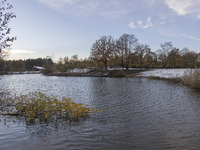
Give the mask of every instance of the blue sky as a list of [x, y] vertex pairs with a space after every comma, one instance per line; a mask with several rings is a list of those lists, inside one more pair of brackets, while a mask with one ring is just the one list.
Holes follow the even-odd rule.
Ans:
[[141, 44], [148, 44], [153, 51], [159, 49], [160, 44], [171, 41], [175, 47], [182, 49], [183, 47], [187, 47], [191, 50], [198, 52], [200, 52], [200, 0], [16, 0], [8, 0], [14, 6], [13, 10], [17, 17], [10, 22], [11, 34], [17, 36], [17, 40], [13, 43], [12, 50], [10, 50], [10, 59], [21, 59], [51, 56], [55, 59], [66, 56], [70, 57], [76, 53], [81, 58], [89, 57], [90, 49], [95, 40], [104, 35], [110, 35], [118, 39], [123, 33], [134, 34]]

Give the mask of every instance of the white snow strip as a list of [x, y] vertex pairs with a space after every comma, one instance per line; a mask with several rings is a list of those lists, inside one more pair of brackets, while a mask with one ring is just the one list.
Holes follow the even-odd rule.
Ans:
[[66, 72], [71, 73], [85, 73], [89, 71], [89, 69], [78, 69], [77, 68], [69, 70]]
[[137, 76], [149, 77], [153, 77], [166, 78], [171, 79], [175, 78], [179, 78], [183, 77], [186, 72], [189, 72], [187, 71], [192, 69], [155, 69], [150, 71], [145, 71], [141, 73]]

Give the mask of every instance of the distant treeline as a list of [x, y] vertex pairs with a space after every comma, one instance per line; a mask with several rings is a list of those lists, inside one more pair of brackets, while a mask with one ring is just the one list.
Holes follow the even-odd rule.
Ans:
[[51, 58], [44, 58], [21, 60], [8, 60], [6, 61], [2, 58], [0, 58], [0, 73], [2, 74], [11, 71], [33, 71], [35, 66], [41, 66], [45, 68], [44, 73], [57, 72], [65, 72], [71, 69], [78, 68], [80, 69], [89, 68], [107, 69], [107, 67], [116, 68], [127, 68], [125, 69], [134, 68], [198, 68], [200, 65], [200, 53], [195, 52], [187, 48], [180, 49], [173, 46], [172, 42], [166, 42], [160, 45], [160, 49], [153, 51], [151, 49], [148, 45], [144, 44], [140, 44], [134, 35], [127, 34], [123, 34], [119, 39], [115, 39], [111, 36], [103, 36], [94, 42], [91, 49], [89, 57], [84, 59], [79, 58], [77, 54], [72, 56], [71, 58], [67, 57], [61, 58], [54, 63]]
[[53, 62], [52, 58], [41, 58], [33, 59], [21, 60], [23, 59], [17, 60], [8, 60], [0, 59], [0, 74], [6, 74], [9, 72], [18, 72], [31, 71], [38, 70], [33, 66], [40, 66], [45, 68], [46, 69], [42, 71], [45, 73], [56, 72], [65, 72], [70, 69], [79, 68], [81, 69], [93, 67], [91, 60], [88, 58], [84, 59], [80, 59], [79, 60], [78, 55], [74, 55], [70, 58], [66, 57], [62, 58], [59, 58], [59, 60], [55, 62]]
[[9, 72], [16, 72], [31, 71], [35, 71], [34, 66], [45, 66], [50, 65], [48, 66], [53, 66], [53, 62], [52, 59], [40, 58], [36, 59], [32, 59], [22, 60], [21, 59], [19, 60], [6, 60], [6, 61], [2, 59], [0, 59], [0, 74], [5, 74]]
[[90, 68], [107, 69], [107, 67], [128, 69], [131, 68], [198, 68], [200, 65], [200, 53], [195, 52], [187, 48], [180, 49], [173, 46], [172, 42], [166, 42], [160, 45], [160, 49], [153, 51], [151, 49], [147, 44], [140, 44], [134, 35], [127, 34], [123, 34], [122, 36], [115, 40], [112, 36], [103, 36], [94, 42], [91, 49], [89, 57], [84, 59], [79, 59], [77, 54], [73, 56], [69, 59], [68, 57], [60, 58], [54, 66], [54, 71], [64, 72], [70, 69], [77, 68], [81, 69], [86, 68]]
[[127, 69], [131, 67], [138, 68], [192, 68], [199, 67], [200, 63], [200, 53], [197, 53], [187, 48], [180, 49], [173, 46], [172, 42], [166, 42], [160, 45], [160, 50], [152, 51], [148, 44], [140, 44], [134, 35], [124, 34], [117, 39], [115, 39], [111, 36], [103, 36], [96, 40], [92, 46], [90, 56], [93, 61], [95, 61], [95, 64], [100, 67], [104, 66], [105, 70], [107, 66], [114, 67], [119, 67]]

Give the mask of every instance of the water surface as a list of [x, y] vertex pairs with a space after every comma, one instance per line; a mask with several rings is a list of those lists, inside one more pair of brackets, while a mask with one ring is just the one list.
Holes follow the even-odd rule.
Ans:
[[84, 121], [78, 123], [62, 122], [54, 122], [47, 125], [43, 124], [39, 124], [29, 126], [25, 124], [22, 118], [11, 117], [7, 116], [0, 116], [0, 149], [4, 150], [39, 149], [51, 150], [58, 149], [106, 149], [110, 150], [133, 149], [199, 149], [200, 133], [200, 92], [194, 90], [176, 83], [160, 80], [152, 80], [145, 78], [107, 78], [77, 77], [48, 77], [36, 74], [34, 75], [18, 75], [0, 76], [0, 93], [5, 92], [10, 95], [17, 95], [26, 94], [30, 92], [40, 91], [50, 95], [54, 95], [70, 97], [73, 101], [88, 104], [93, 104], [103, 111]]

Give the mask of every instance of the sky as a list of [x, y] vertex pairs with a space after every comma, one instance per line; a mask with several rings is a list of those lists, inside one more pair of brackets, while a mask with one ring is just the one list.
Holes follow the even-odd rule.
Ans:
[[13, 6], [12, 11], [18, 16], [10, 21], [11, 36], [17, 36], [17, 40], [13, 42], [10, 52], [9, 59], [45, 58], [46, 56], [50, 56], [55, 60], [61, 57], [70, 57], [76, 54], [81, 58], [89, 57], [91, 48], [93, 43], [102, 36], [112, 36], [116, 39], [120, 37], [123, 33], [132, 34], [138, 39], [139, 43], [149, 45], [153, 52], [160, 48], [160, 44], [167, 42], [172, 42], [174, 46], [181, 49], [187, 47], [191, 50], [198, 52], [200, 52], [200, 0], [8, 0]]

